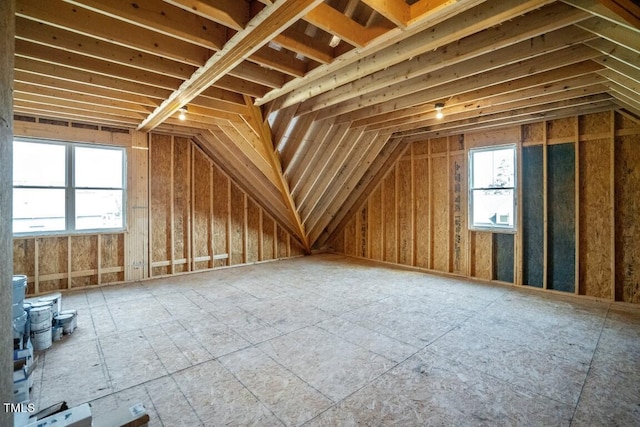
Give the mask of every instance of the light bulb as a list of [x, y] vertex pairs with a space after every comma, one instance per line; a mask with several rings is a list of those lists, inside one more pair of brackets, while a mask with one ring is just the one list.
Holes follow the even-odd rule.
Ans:
[[187, 107], [186, 106], [179, 109], [179, 117], [178, 115], [179, 120], [183, 121], [187, 119], [186, 118]]
[[444, 107], [444, 103], [436, 103], [435, 106], [436, 114], [436, 118], [438, 119], [442, 119], [444, 116], [442, 110]]

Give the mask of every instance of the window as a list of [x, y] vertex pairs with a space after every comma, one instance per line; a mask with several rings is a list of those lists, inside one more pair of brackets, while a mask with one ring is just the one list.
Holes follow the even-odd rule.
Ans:
[[18, 234], [23, 233], [55, 233], [121, 229], [124, 227], [125, 173], [125, 153], [124, 148], [59, 142], [46, 142], [30, 140], [15, 140], [14, 145], [13, 170], [13, 232]]
[[469, 200], [469, 223], [471, 229], [481, 229], [515, 231], [515, 217], [516, 209], [515, 204], [516, 148], [515, 144], [488, 148], [470, 149], [469, 158], [470, 195]]

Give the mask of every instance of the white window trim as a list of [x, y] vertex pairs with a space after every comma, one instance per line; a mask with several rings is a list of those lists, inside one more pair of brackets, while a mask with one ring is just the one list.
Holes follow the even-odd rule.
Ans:
[[[118, 233], [126, 231], [127, 227], [127, 202], [128, 198], [127, 187], [127, 152], [126, 147], [100, 144], [53, 140], [48, 140], [20, 137], [14, 137], [14, 141], [42, 144], [65, 146], [65, 186], [45, 186], [13, 185], [12, 188], [55, 189], [65, 189], [65, 230], [40, 231], [26, 232], [14, 232], [13, 236], [17, 237], [30, 236], [58, 236], [73, 235]], [[121, 151], [123, 156], [122, 173], [122, 187], [75, 187], [75, 180], [74, 147], [84, 147], [105, 149]], [[76, 206], [75, 195], [75, 189], [122, 190], [122, 226], [113, 228], [75, 229], [75, 208]]]
[[[486, 231], [509, 234], [516, 234], [518, 225], [518, 216], [517, 212], [518, 206], [517, 194], [518, 178], [518, 152], [516, 143], [506, 144], [473, 148], [468, 148], [468, 207], [468, 225], [469, 230], [480, 231]], [[473, 153], [485, 151], [494, 151], [508, 148], [512, 148], [514, 155], [513, 172], [514, 176], [513, 183], [513, 187], [499, 187], [495, 189], [505, 189], [513, 191], [513, 226], [504, 226], [497, 224], [490, 226], [482, 226], [474, 225], [473, 210], [473, 194], [474, 190], [482, 190], [482, 187], [476, 188], [473, 187]]]

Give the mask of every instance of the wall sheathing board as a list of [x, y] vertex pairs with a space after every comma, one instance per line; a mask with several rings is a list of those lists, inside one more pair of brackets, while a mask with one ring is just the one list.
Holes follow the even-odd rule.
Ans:
[[174, 273], [189, 271], [190, 247], [190, 220], [191, 196], [190, 192], [191, 188], [190, 160], [191, 154], [191, 142], [185, 138], [174, 137], [173, 162], [173, 225]]
[[246, 262], [250, 263], [259, 261], [259, 250], [260, 228], [260, 209], [254, 201], [249, 198], [247, 200], [247, 235]]
[[428, 148], [427, 143], [417, 143], [414, 148], [415, 199], [415, 254], [416, 266], [423, 268], [430, 268], [430, 240], [431, 236], [430, 227], [430, 204], [429, 195], [430, 181], [428, 153], [424, 150]]
[[277, 254], [278, 258], [284, 258], [288, 257], [288, 235], [286, 231], [281, 227], [277, 225], [277, 248], [278, 252]]
[[[172, 218], [170, 206], [172, 205], [172, 172], [172, 137], [168, 135], [153, 135], [150, 150], [150, 163], [151, 172], [150, 176], [151, 234], [151, 264], [171, 260], [171, 248]], [[165, 275], [171, 272], [171, 265], [163, 265], [159, 266], [152, 266], [152, 276]]]
[[398, 263], [406, 265], [413, 265], [413, 240], [412, 207], [413, 203], [412, 196], [412, 175], [411, 158], [399, 161], [397, 169], [397, 217]]
[[[445, 154], [432, 155], [431, 162], [432, 167], [430, 179], [432, 188], [431, 210], [432, 224], [431, 232], [432, 238], [432, 251], [433, 269], [442, 272], [449, 272], [450, 231], [449, 180], [449, 163], [446, 151], [448, 146], [444, 145], [444, 150]], [[442, 140], [434, 140], [434, 142], [441, 142]]]
[[579, 198], [580, 211], [579, 226], [579, 250], [580, 294], [603, 298], [611, 297], [612, 281], [612, 255], [611, 241], [612, 237], [611, 210], [610, 166], [610, 140], [601, 140], [581, 141], [579, 150], [580, 162], [579, 171], [580, 177]]
[[383, 253], [382, 222], [383, 218], [382, 209], [382, 191], [380, 186], [376, 186], [378, 187], [372, 192], [367, 204], [368, 206], [368, 231], [369, 239], [368, 243], [370, 252], [371, 259], [382, 261], [383, 259]]
[[[60, 290], [68, 288], [68, 237], [52, 237], [48, 238], [43, 238], [39, 240], [39, 246], [38, 261], [40, 281], [39, 282], [39, 292], [47, 292]], [[64, 277], [48, 279], [47, 276], [62, 276]]]
[[357, 256], [363, 257], [367, 257], [367, 244], [368, 222], [368, 210], [366, 204], [358, 211], [358, 219], [356, 233], [356, 244]]
[[471, 269], [470, 273], [472, 277], [487, 280], [491, 280], [493, 277], [493, 267], [492, 263], [494, 250], [493, 249], [493, 232], [473, 231], [470, 234], [470, 243]]
[[514, 283], [515, 276], [514, 271], [514, 255], [515, 247], [514, 234], [504, 233], [493, 233], [493, 238], [492, 247], [493, 251], [492, 266], [492, 279], [509, 283]]
[[226, 258], [215, 259], [214, 266], [217, 267], [228, 265], [228, 259], [227, 235], [229, 212], [229, 192], [228, 177], [216, 166], [212, 166], [213, 180], [213, 248], [215, 256], [227, 256]]
[[102, 283], [108, 283], [124, 281], [124, 234], [105, 234], [101, 236], [101, 265], [100, 267], [103, 272], [100, 279]]
[[356, 217], [355, 217], [346, 225], [344, 235], [344, 250], [347, 255], [353, 256], [357, 255], [356, 230]]
[[522, 202], [523, 262], [523, 284], [536, 287], [542, 288], [544, 283], [544, 212], [543, 149], [542, 145], [523, 147], [522, 154]]
[[275, 236], [274, 233], [274, 220], [269, 216], [264, 213], [262, 218], [263, 246], [263, 260], [272, 260], [276, 257], [274, 249]]
[[449, 158], [450, 168], [449, 176], [450, 190], [450, 242], [449, 244], [451, 257], [450, 260], [450, 271], [457, 274], [466, 274], [467, 268], [467, 253], [466, 249], [468, 232], [467, 231], [467, 205], [468, 191], [467, 166], [466, 157], [464, 154], [464, 142], [462, 138], [452, 138], [451, 145], [452, 153], [460, 153], [458, 154], [451, 154]]
[[615, 292], [616, 300], [632, 303], [640, 303], [640, 199], [637, 193], [640, 188], [640, 134], [616, 136], [615, 145], [615, 221], [616, 285]]
[[240, 188], [234, 183], [232, 183], [231, 188], [230, 200], [231, 204], [231, 225], [230, 246], [231, 246], [230, 257], [231, 265], [235, 265], [244, 263], [243, 253], [244, 227], [244, 216], [245, 212], [244, 207], [244, 194]]
[[[102, 236], [94, 235], [79, 235], [70, 237], [71, 245], [71, 269], [72, 273], [71, 286], [72, 288], [89, 286], [98, 284], [98, 240], [102, 240]], [[82, 272], [83, 276], [76, 276], [72, 272]]]
[[395, 166], [384, 179], [382, 184], [383, 228], [383, 239], [384, 261], [393, 262], [397, 262], [396, 252], [397, 248], [396, 235], [397, 237], [396, 212], [396, 189], [396, 169]]
[[[212, 208], [211, 164], [207, 157], [198, 149], [193, 149], [193, 191], [192, 222], [193, 232], [192, 236], [193, 246], [192, 248], [193, 256], [196, 260], [194, 264], [194, 270], [206, 269], [212, 267], [213, 263], [211, 259], [212, 223]], [[208, 258], [201, 261], [196, 261], [202, 258]]]
[[13, 240], [13, 270], [14, 274], [19, 274], [26, 275], [28, 279], [27, 286], [27, 294], [33, 294], [36, 292], [35, 285], [35, 276], [36, 272], [35, 257], [36, 238], [18, 238]]
[[567, 292], [575, 292], [575, 246], [576, 242], [575, 235], [575, 143], [562, 143], [549, 146], [547, 150], [548, 159], [547, 164], [548, 186], [547, 190], [548, 244], [547, 255], [548, 259], [547, 280], [547, 288]]

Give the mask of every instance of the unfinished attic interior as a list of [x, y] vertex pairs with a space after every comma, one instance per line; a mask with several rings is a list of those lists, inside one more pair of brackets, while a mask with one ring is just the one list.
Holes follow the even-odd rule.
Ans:
[[28, 426], [51, 405], [61, 410], [50, 417], [72, 413], [86, 425], [212, 426], [223, 425], [640, 425], [640, 62], [640, 5], [630, 0], [5, 0], [0, 3], [0, 263], [2, 308], [2, 392], [6, 410], [0, 413], [0, 425]]

